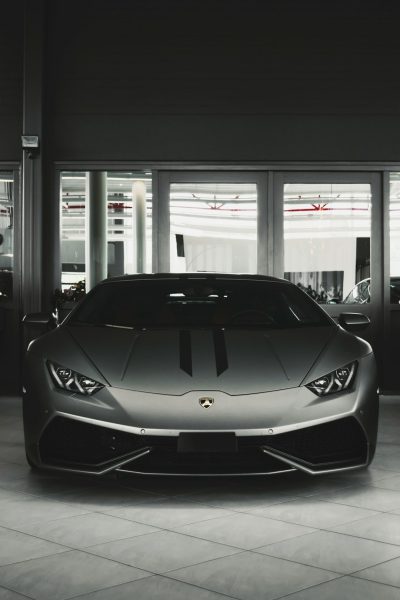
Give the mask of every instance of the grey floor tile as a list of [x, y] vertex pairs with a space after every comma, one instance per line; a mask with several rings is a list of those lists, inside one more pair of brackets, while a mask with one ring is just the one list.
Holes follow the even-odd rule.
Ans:
[[0, 600], [26, 600], [27, 596], [19, 594], [10, 590], [3, 588], [0, 587]]
[[312, 534], [258, 548], [257, 551], [272, 556], [294, 561], [343, 574], [348, 574], [372, 565], [400, 556], [400, 547], [369, 540], [362, 539], [331, 532], [317, 532]]
[[400, 545], [400, 515], [396, 515], [388, 513], [379, 513], [374, 516], [362, 519], [345, 525], [333, 527], [328, 527], [333, 531], [340, 533], [344, 533], [349, 535], [382, 542], [390, 544]]
[[56, 490], [51, 494], [53, 498], [73, 506], [92, 511], [99, 511], [117, 509], [123, 506], [131, 506], [137, 504], [148, 504], [154, 500], [158, 500], [159, 496], [150, 492], [129, 489], [121, 486], [115, 481], [105, 482], [99, 482], [95, 481], [90, 485], [81, 485], [76, 483], [68, 489]]
[[397, 558], [358, 572], [354, 574], [355, 576], [385, 584], [400, 587], [400, 558]]
[[55, 554], [66, 551], [64, 547], [41, 539], [8, 529], [0, 528], [0, 566], [11, 564], [31, 559]]
[[13, 414], [8, 408], [5, 408], [0, 402], [0, 414], [2, 414], [2, 418], [1, 422], [0, 427], [2, 434], [2, 439], [8, 441], [15, 439], [23, 440], [24, 436], [23, 432], [22, 411], [17, 414]]
[[169, 573], [169, 576], [217, 592], [243, 600], [273, 600], [315, 584], [335, 578], [337, 575], [326, 571], [250, 552], [244, 552], [240, 554], [211, 561]]
[[103, 590], [79, 597], [79, 600], [109, 600], [111, 596], [116, 600], [199, 600], [229, 600], [228, 596], [217, 593], [164, 577], [160, 576], [153, 576], [144, 579], [114, 587], [114, 588]]
[[26, 498], [26, 494], [21, 492], [17, 492], [12, 490], [8, 490], [1, 487], [0, 488], [0, 506], [5, 501], [11, 499], [22, 499]]
[[22, 416], [13, 416], [11, 415], [7, 416], [4, 411], [2, 412], [0, 406], [0, 413], [2, 416], [0, 427], [1, 435], [0, 444], [11, 442], [20, 443], [24, 443], [24, 434], [23, 427]]
[[156, 528], [144, 524], [104, 515], [92, 513], [81, 515], [68, 517], [33, 525], [21, 526], [21, 529], [26, 533], [48, 540], [74, 548], [82, 548], [119, 539], [128, 538], [154, 532]]
[[375, 511], [392, 511], [400, 508], [400, 492], [369, 486], [358, 486], [347, 489], [327, 494], [321, 494], [320, 498], [336, 503], [368, 509]]
[[0, 445], [0, 455], [3, 461], [7, 463], [13, 463], [26, 467], [27, 465], [24, 445], [23, 441], [13, 441], [5, 442], [4, 439]]
[[240, 551], [228, 546], [172, 532], [165, 531], [129, 539], [93, 546], [88, 551], [100, 556], [119, 562], [157, 573], [163, 573], [167, 571], [230, 555]]
[[400, 492], [400, 474], [391, 474], [391, 476], [375, 481], [370, 484], [371, 486], [386, 489], [392, 490]]
[[64, 600], [71, 597], [141, 578], [148, 576], [146, 572], [97, 557], [78, 551], [71, 551], [50, 557], [40, 558], [9, 566], [0, 567], [0, 584], [15, 591], [26, 595], [37, 600]]
[[205, 520], [214, 519], [223, 516], [227, 516], [233, 514], [225, 510], [207, 506], [177, 498], [161, 498], [149, 503], [139, 503], [132, 506], [124, 506], [118, 509], [104, 510], [110, 515], [132, 520], [162, 528], [170, 529], [178, 526]]
[[367, 467], [369, 468], [364, 468], [350, 471], [342, 473], [341, 475], [337, 475], [337, 480], [349, 482], [353, 485], [361, 484], [364, 485], [372, 484], [377, 481], [392, 477], [396, 475], [395, 473], [382, 469], [376, 468], [372, 466]]
[[6, 463], [0, 464], [0, 486], [7, 489], [15, 483], [19, 480], [24, 479], [30, 474], [31, 470], [27, 464], [23, 465], [8, 462]]
[[272, 486], [268, 489], [248, 489], [244, 486], [226, 487], [224, 490], [199, 492], [185, 496], [185, 498], [198, 502], [212, 506], [241, 511], [251, 510], [258, 507], [267, 506], [292, 499], [294, 495], [286, 491], [280, 491], [278, 485], [276, 489]]
[[376, 451], [375, 456], [380, 456], [380, 455], [384, 456], [393, 455], [397, 454], [398, 456], [400, 453], [400, 448], [399, 444], [381, 442], [383, 443], [378, 444], [377, 447]]
[[8, 415], [22, 416], [22, 400], [20, 396], [16, 395], [2, 395], [0, 398], [0, 410]]
[[357, 484], [355, 481], [337, 477], [330, 475], [315, 477], [311, 477], [304, 474], [294, 474], [296, 475], [288, 479], [287, 492], [290, 492], [293, 497], [307, 497], [339, 490], [351, 488]]
[[396, 454], [392, 455], [377, 455], [374, 459], [372, 463], [374, 467], [387, 470], [396, 472], [400, 472], [400, 456]]
[[24, 494], [19, 497], [6, 498], [0, 502], [0, 526], [11, 527], [16, 527], [17, 529], [24, 524], [32, 524], [38, 522], [43, 522], [59, 518], [78, 515], [88, 512], [81, 508], [69, 506], [60, 502], [55, 502], [47, 498], [41, 498]]
[[247, 549], [255, 548], [265, 544], [283, 540], [313, 532], [314, 529], [248, 514], [235, 514], [235, 515], [180, 527], [179, 531], [186, 534], [223, 544], [230, 545], [238, 548]]
[[364, 509], [317, 500], [313, 497], [309, 497], [291, 501], [252, 511], [253, 514], [283, 521], [316, 528], [328, 528], [332, 526], [352, 521], [377, 514], [376, 512]]
[[150, 492], [164, 496], [170, 496], [183, 495], [205, 490], [216, 491], [223, 490], [232, 480], [232, 478], [198, 477], [146, 476], [134, 475], [136, 476], [119, 476], [120, 483], [128, 488]]
[[296, 593], [289, 596], [287, 600], [400, 600], [400, 592], [396, 588], [389, 586], [372, 582], [368, 582], [354, 577], [346, 576]]
[[[59, 473], [54, 471], [34, 471], [30, 468], [26, 469], [24, 467], [23, 476], [15, 479], [7, 484], [8, 488], [17, 491], [28, 493], [45, 495], [60, 491], [69, 491], [75, 488], [80, 489], [86, 486], [93, 486], [96, 480], [83, 476]], [[5, 487], [5, 485], [0, 482], [0, 486]], [[11, 467], [10, 462], [7, 466]]]

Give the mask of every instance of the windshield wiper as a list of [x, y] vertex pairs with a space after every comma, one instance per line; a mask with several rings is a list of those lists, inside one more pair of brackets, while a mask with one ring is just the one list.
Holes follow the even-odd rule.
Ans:
[[104, 326], [107, 327], [123, 329], [128, 330], [133, 330], [136, 328], [133, 326], [127, 326], [112, 324], [105, 323]]

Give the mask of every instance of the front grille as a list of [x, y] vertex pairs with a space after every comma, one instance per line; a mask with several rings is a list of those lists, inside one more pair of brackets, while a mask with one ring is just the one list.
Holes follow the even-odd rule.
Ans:
[[40, 440], [39, 445], [40, 456], [44, 464], [74, 468], [100, 470], [135, 451], [145, 448], [151, 448], [150, 453], [129, 463], [123, 469], [146, 473], [208, 474], [261, 473], [274, 472], [288, 468], [278, 459], [272, 458], [262, 451], [263, 446], [271, 448], [315, 469], [330, 468], [363, 464], [367, 459], [368, 447], [366, 437], [359, 423], [353, 418], [347, 418], [278, 435], [237, 437], [238, 451], [230, 453], [200, 452], [180, 453], [177, 447], [178, 437], [137, 435], [62, 417], [56, 417], [49, 423]]

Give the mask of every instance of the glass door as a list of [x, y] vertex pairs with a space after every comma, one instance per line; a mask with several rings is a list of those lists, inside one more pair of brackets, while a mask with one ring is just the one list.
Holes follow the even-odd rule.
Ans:
[[16, 192], [18, 188], [18, 170], [12, 170], [6, 171], [0, 170], [0, 344], [2, 349], [0, 365], [0, 393], [10, 392], [14, 394], [17, 390], [17, 384], [20, 374], [20, 357], [19, 353], [20, 325], [20, 255], [14, 251], [19, 245], [15, 237], [15, 231], [18, 231], [18, 208], [16, 200]]
[[367, 173], [280, 173], [275, 175], [275, 239], [280, 240], [277, 244], [275, 256], [275, 274], [290, 280], [316, 300], [336, 320], [342, 312], [362, 312], [370, 318], [372, 324], [359, 335], [370, 341], [377, 351], [381, 344], [380, 333], [382, 329], [383, 310], [382, 301], [382, 241], [380, 183], [379, 175]]
[[160, 233], [159, 262], [159, 271], [182, 272], [255, 273], [268, 273], [268, 259], [266, 251], [267, 230], [259, 224], [267, 222], [266, 174], [252, 173], [200, 172], [171, 172], [160, 174], [160, 182], [162, 182], [159, 210], [159, 229]]

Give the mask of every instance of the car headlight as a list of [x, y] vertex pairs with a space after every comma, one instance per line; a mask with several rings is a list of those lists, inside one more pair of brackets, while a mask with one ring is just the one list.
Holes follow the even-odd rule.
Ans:
[[343, 367], [339, 368], [324, 376], [320, 377], [309, 384], [305, 386], [319, 396], [324, 396], [328, 394], [340, 392], [349, 388], [353, 382], [355, 377], [357, 366], [357, 361], [350, 363]]
[[85, 395], [92, 395], [104, 387], [102, 384], [88, 377], [69, 368], [48, 361], [47, 364], [52, 378], [57, 387], [68, 391]]

